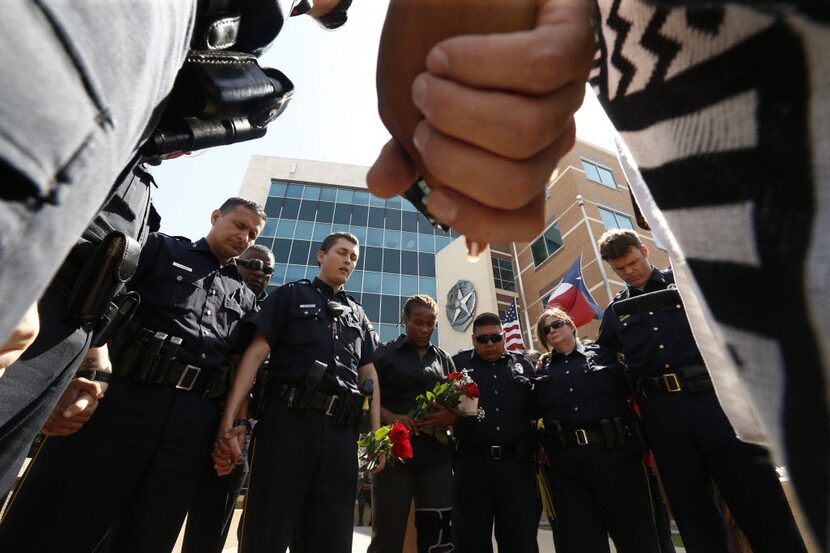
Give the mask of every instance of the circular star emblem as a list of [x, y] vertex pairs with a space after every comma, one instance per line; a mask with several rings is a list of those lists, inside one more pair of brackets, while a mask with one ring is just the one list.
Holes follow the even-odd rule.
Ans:
[[453, 329], [460, 331], [464, 331], [474, 317], [477, 299], [477, 295], [472, 283], [466, 280], [459, 280], [450, 290], [447, 296], [446, 309], [446, 315]]

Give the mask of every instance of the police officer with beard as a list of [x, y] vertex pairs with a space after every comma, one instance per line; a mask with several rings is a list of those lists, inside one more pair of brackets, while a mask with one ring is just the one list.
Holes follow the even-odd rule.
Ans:
[[[233, 258], [243, 252], [257, 237], [267, 218], [261, 206], [249, 200], [232, 197], [210, 215], [212, 228], [205, 238], [195, 241], [153, 233], [142, 250], [136, 274], [128, 287], [141, 295], [142, 302], [131, 326], [108, 344], [114, 373], [106, 397], [94, 417], [75, 435], [59, 438], [48, 438], [27, 473], [0, 526], [0, 550], [92, 552], [108, 532], [110, 551], [168, 553], [175, 543], [207, 454], [219, 416], [220, 399], [226, 393], [231, 371], [225, 359], [243, 345], [239, 343], [239, 321], [256, 306], [254, 294], [243, 284]], [[48, 521], [50, 532], [43, 532], [44, 520]], [[71, 508], [82, 501], [83, 508]]]

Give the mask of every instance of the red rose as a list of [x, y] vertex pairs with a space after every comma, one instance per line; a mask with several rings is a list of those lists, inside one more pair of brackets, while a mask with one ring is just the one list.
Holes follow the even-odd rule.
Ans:
[[462, 375], [459, 371], [453, 371], [449, 373], [448, 377], [448, 381], [455, 381], [460, 379]]
[[470, 398], [480, 398], [480, 392], [478, 387], [476, 383], [472, 382], [463, 387], [462, 391], [463, 391], [464, 395]]
[[400, 442], [394, 442], [392, 448], [392, 454], [396, 459], [403, 460], [411, 458], [413, 456], [410, 442], [408, 439]]
[[392, 426], [388, 434], [393, 443], [398, 443], [405, 440], [409, 440], [409, 432], [405, 425], [400, 423], [396, 423], [392, 425]]

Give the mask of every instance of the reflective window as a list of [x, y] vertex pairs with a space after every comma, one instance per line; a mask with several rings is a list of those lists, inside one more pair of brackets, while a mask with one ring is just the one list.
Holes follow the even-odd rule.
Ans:
[[382, 281], [381, 276], [379, 272], [370, 271], [366, 270], [363, 275], [363, 293], [380, 293]]
[[434, 278], [423, 277], [419, 279], [419, 293], [428, 295], [433, 298], [436, 298], [436, 283]]
[[291, 244], [291, 240], [285, 239], [277, 239], [274, 243], [272, 250], [275, 256], [277, 263], [286, 263], [288, 262]]
[[260, 236], [255, 240], [255, 244], [263, 245], [264, 246], [270, 249], [272, 248], [273, 240], [273, 238], [269, 237], [264, 237]]
[[433, 254], [419, 252], [418, 256], [419, 258], [419, 276], [435, 277], [435, 263]]
[[418, 278], [415, 276], [410, 276], [405, 274], [401, 276], [401, 295], [407, 298], [413, 295], [418, 294]]
[[627, 216], [617, 212], [600, 207], [598, 207], [599, 213], [604, 225], [607, 230], [616, 229], [625, 229], [634, 230], [634, 229], [631, 219]]
[[314, 227], [312, 238], [315, 240], [322, 240], [331, 233], [332, 225], [325, 223], [316, 223]]
[[298, 239], [307, 240], [311, 240], [313, 236], [314, 223], [309, 222], [305, 221], [298, 221], [296, 226], [294, 238]]
[[401, 247], [403, 251], [415, 251], [417, 248], [418, 234], [411, 232], [401, 232]]
[[271, 219], [269, 218], [266, 222], [265, 226], [260, 234], [261, 237], [273, 237], [276, 235], [277, 221], [276, 219]]
[[352, 208], [352, 213], [351, 224], [357, 226], [365, 227], [367, 224], [369, 208], [366, 206], [354, 205]]
[[333, 219], [335, 204], [330, 202], [324, 201], [320, 201], [317, 207], [317, 216], [316, 221], [326, 223], [331, 223]]
[[414, 247], [411, 251], [404, 249], [401, 253], [401, 273], [409, 275], [418, 275], [417, 265], [418, 267], [418, 254]]
[[302, 198], [303, 186], [295, 183], [290, 183], [287, 188], [286, 195], [287, 198], [295, 198], [297, 199]]
[[366, 247], [363, 252], [364, 266], [366, 270], [374, 271], [378, 271], [382, 270], [382, 255], [383, 251], [381, 248], [373, 247]]
[[531, 245], [531, 249], [535, 266], [538, 266], [559, 250], [563, 243], [558, 223], [550, 227], [537, 239]]
[[433, 234], [433, 227], [429, 220], [425, 218], [422, 214], [418, 213], [417, 215], [418, 227], [418, 232], [429, 234]]
[[289, 219], [281, 219], [278, 224], [276, 236], [280, 238], [293, 238], [296, 221]]
[[285, 195], [287, 187], [286, 183], [278, 181], [272, 181], [269, 191], [269, 196], [282, 197]]
[[503, 259], [493, 256], [491, 256], [495, 288], [515, 292], [515, 285], [512, 261]]
[[435, 237], [431, 234], [418, 234], [418, 252], [427, 252], [432, 253], [435, 251], [434, 240]]
[[283, 201], [283, 197], [269, 197], [266, 201], [264, 208], [268, 217], [275, 218], [279, 217]]
[[353, 201], [354, 191], [350, 189], [340, 188], [337, 191], [337, 202], [340, 203], [351, 205]]
[[366, 237], [366, 232], [367, 232], [365, 227], [355, 227], [353, 224], [350, 228], [350, 232], [355, 235], [358, 239], [360, 247], [361, 248], [365, 247]]
[[385, 294], [389, 294], [400, 295], [400, 275], [397, 273], [385, 273], [382, 277], [382, 292]]
[[387, 229], [400, 230], [401, 228], [401, 211], [398, 209], [393, 209], [387, 208], [385, 211], [385, 225]]
[[373, 195], [370, 195], [370, 201], [369, 205], [372, 206], [376, 207], [380, 207], [382, 208], [386, 206], [386, 200], [383, 199]]
[[303, 198], [305, 199], [318, 200], [320, 196], [320, 187], [316, 186], [309, 185], [305, 185], [303, 192]]
[[386, 207], [389, 208], [401, 209], [402, 205], [402, 198], [399, 196], [393, 196], [393, 197], [386, 199]]
[[274, 272], [271, 277], [270, 284], [279, 286], [284, 284], [285, 280], [286, 270], [286, 265], [282, 263], [277, 263], [274, 267]]
[[394, 230], [386, 229], [384, 236], [384, 247], [389, 248], [401, 249], [401, 232], [398, 230]]
[[400, 257], [401, 253], [400, 250], [394, 249], [384, 248], [383, 271], [386, 272], [400, 273]]
[[381, 297], [381, 311], [380, 322], [395, 324], [400, 321], [401, 317], [399, 298], [397, 295], [391, 295], [383, 294]]
[[451, 237], [445, 235], [437, 234], [435, 237], [435, 251], [438, 252], [451, 243], [452, 239]]
[[289, 258], [289, 263], [301, 265], [306, 265], [308, 260], [308, 255], [311, 244], [311, 241], [298, 240], [294, 240]]
[[402, 216], [402, 230], [410, 232], [417, 232], [418, 228], [418, 214], [414, 212], [403, 211]]
[[295, 199], [285, 199], [281, 213], [281, 219], [296, 219], [298, 214], [300, 205], [300, 201]]
[[349, 292], [360, 292], [362, 288], [363, 271], [355, 270], [350, 276], [345, 285], [345, 289]]
[[369, 228], [367, 231], [366, 241], [367, 245], [376, 246], [383, 246], [383, 231], [377, 229]]
[[322, 242], [310, 242], [310, 246], [307, 260], [306, 264], [310, 266], [316, 267], [318, 266], [317, 255], [318, 252], [321, 248]]
[[376, 228], [384, 228], [384, 210], [380, 208], [374, 207], [370, 207], [368, 217], [368, 226]]
[[353, 197], [353, 204], [356, 205], [367, 206], [369, 203], [371, 194], [366, 191], [355, 191]]
[[321, 190], [319, 199], [322, 201], [335, 202], [337, 189], [332, 187], [323, 187]]
[[608, 169], [590, 161], [581, 158], [583, 169], [587, 178], [592, 181], [603, 185], [613, 189], [618, 189], [612, 172]]
[[364, 291], [362, 295], [362, 301], [361, 303], [366, 314], [370, 321], [376, 326], [377, 326], [380, 316], [380, 297], [379, 293], [367, 293], [366, 288], [364, 283]]
[[286, 278], [285, 282], [293, 282], [304, 278], [306, 269], [305, 265], [288, 265], [286, 272]]
[[336, 205], [333, 222], [336, 224], [343, 224], [347, 225], [350, 223], [351, 209], [352, 209], [351, 205], [347, 204], [338, 203]]

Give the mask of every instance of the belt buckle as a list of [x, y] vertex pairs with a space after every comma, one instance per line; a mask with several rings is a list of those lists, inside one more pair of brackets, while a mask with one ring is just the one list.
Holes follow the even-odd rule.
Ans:
[[670, 373], [661, 375], [662, 380], [667, 392], [672, 393], [680, 392], [682, 388], [680, 382], [676, 373]]
[[586, 445], [589, 443], [586, 431], [583, 429], [578, 429], [574, 431], [576, 439], [578, 445]]
[[[191, 391], [201, 371], [199, 367], [187, 364], [185, 368], [180, 377], [175, 387], [177, 389], [187, 391]], [[192, 378], [190, 378], [188, 384], [183, 384], [187, 379], [188, 374], [193, 374]]]
[[335, 413], [333, 411], [336, 405], [338, 404], [339, 396], [333, 395], [329, 399], [326, 407], [323, 413], [327, 416], [334, 416]]
[[490, 454], [493, 459], [500, 460], [502, 459], [502, 446], [498, 445], [491, 445], [490, 448]]

